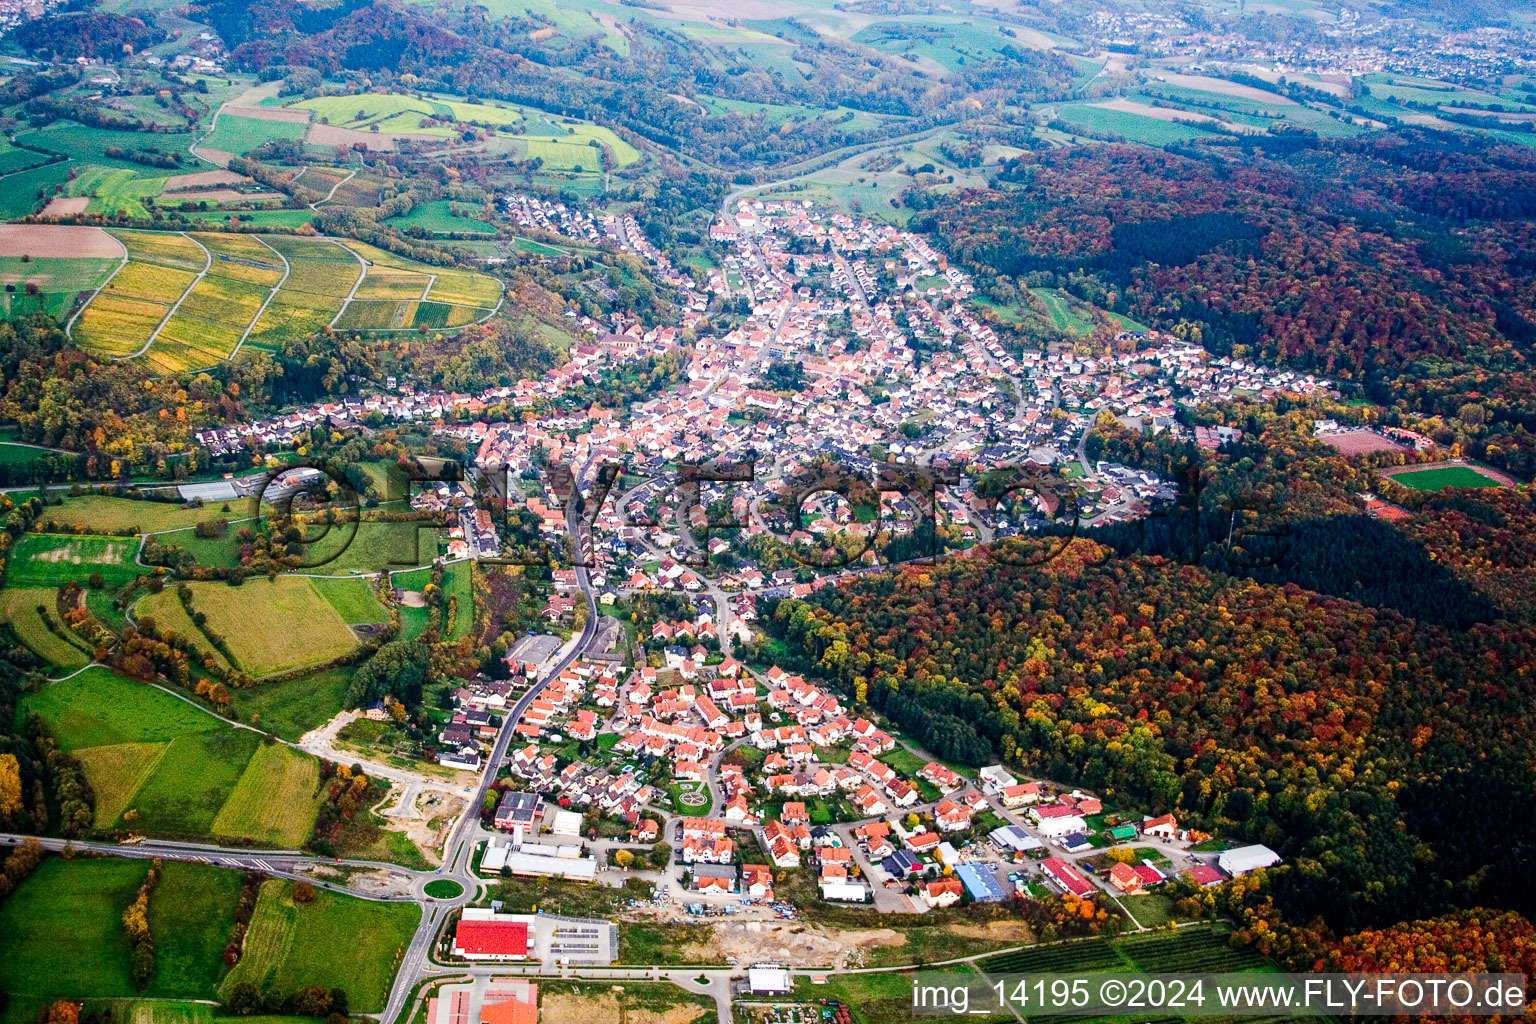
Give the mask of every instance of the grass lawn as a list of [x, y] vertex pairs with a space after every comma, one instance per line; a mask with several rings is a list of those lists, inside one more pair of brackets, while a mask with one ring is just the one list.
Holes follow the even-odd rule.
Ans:
[[8, 587], [57, 587], [71, 580], [83, 581], [93, 573], [99, 573], [108, 584], [121, 584], [135, 577], [140, 571], [133, 561], [138, 542], [133, 538], [115, 538], [95, 536], [69, 536], [28, 533], [17, 539], [9, 558], [5, 581]]
[[242, 669], [257, 677], [329, 660], [358, 646], [356, 637], [337, 610], [319, 594], [307, 578], [282, 575], [274, 580], [252, 579], [237, 587], [221, 583], [191, 583], [193, 607], [207, 616], [205, 629], [222, 636]]
[[222, 955], [234, 926], [234, 913], [242, 883], [242, 873], [196, 863], [165, 861], [159, 884], [151, 897], [149, 921], [156, 943], [156, 972], [144, 994], [151, 997], [213, 998], [225, 971]]
[[220, 512], [221, 506], [213, 505], [201, 508], [185, 508], [176, 503], [130, 499], [91, 494], [68, 498], [59, 506], [46, 509], [39, 518], [45, 529], [50, 521], [64, 525], [79, 524], [93, 530], [116, 531], [131, 529], [137, 532], [156, 532], [184, 528], [226, 517], [235, 518], [245, 514], [231, 506], [231, 513]]
[[1440, 468], [1392, 474], [1390, 479], [1399, 484], [1413, 489], [1425, 491], [1437, 491], [1443, 488], [1493, 488], [1505, 486], [1498, 481], [1483, 475], [1471, 467], [1463, 466], [1451, 466]]
[[426, 884], [424, 888], [426, 895], [436, 898], [450, 899], [459, 896], [463, 891], [463, 886], [457, 882], [450, 879], [436, 879]]
[[[404, 231], [416, 226], [433, 233], [466, 232], [494, 234], [496, 229], [485, 221], [462, 215], [463, 210], [469, 204], [453, 204], [446, 200], [437, 200], [414, 208], [405, 216], [391, 218], [385, 222]], [[462, 213], [455, 214], [451, 209], [458, 205]]]
[[1155, 893], [1145, 895], [1120, 897], [1119, 902], [1141, 926], [1151, 928], [1161, 927], [1172, 919], [1172, 901], [1170, 897]]
[[295, 904], [289, 881], [273, 879], [264, 883], [247, 937], [245, 954], [220, 987], [224, 996], [236, 981], [251, 980], [261, 987], [289, 991], [300, 986], [316, 984], [346, 989], [352, 1012], [376, 1012], [383, 1007], [397, 964], [419, 921], [420, 908], [409, 904], [378, 903], [318, 890], [312, 903]]
[[9, 465], [17, 465], [28, 464], [47, 453], [44, 449], [36, 448], [27, 445], [8, 443], [0, 443], [0, 464]]
[[[155, 534], [152, 539], [158, 544], [181, 548], [193, 555], [198, 565], [206, 567], [232, 567], [238, 563], [239, 544], [237, 537], [239, 527], [232, 524], [221, 536], [209, 538], [198, 537], [193, 529], [174, 530]], [[242, 504], [242, 513], [246, 510]]]
[[99, 859], [66, 861], [50, 856], [0, 906], [0, 935], [4, 936], [5, 955], [0, 957], [0, 989], [8, 993], [13, 1006], [25, 997], [57, 998], [71, 996], [125, 997], [137, 994], [130, 969], [128, 944], [123, 939], [121, 917], [147, 874], [148, 864], [142, 861]]
[[[257, 732], [233, 729], [218, 718], [156, 688], [128, 681], [98, 666], [25, 698], [23, 710], [40, 714], [64, 749], [78, 756], [97, 795], [96, 827], [127, 829], [181, 836], [210, 835], [295, 849], [307, 837], [317, 813], [318, 762], [285, 746], [263, 745]], [[132, 821], [122, 817], [131, 810], [137, 813]]]
[[243, 721], [275, 734], [284, 739], [296, 741], [302, 734], [323, 724], [343, 709], [344, 697], [353, 669], [348, 666], [315, 673], [279, 683], [261, 684], [247, 690], [232, 691], [232, 714]]
[[363, 578], [339, 578], [313, 581], [314, 588], [328, 601], [347, 624], [374, 624], [389, 622], [389, 614], [374, 594], [371, 581]]
[[337, 528], [322, 538], [316, 533], [316, 540], [307, 546], [304, 555], [307, 572], [318, 575], [343, 576], [401, 570], [428, 564], [438, 552], [430, 523], [404, 522], [361, 522], [354, 533], [350, 528]]
[[444, 615], [447, 615], [447, 598], [457, 597], [454, 627], [451, 634], [444, 635], [446, 640], [455, 640], [467, 635], [473, 629], [474, 611], [471, 564], [467, 562], [459, 562], [445, 567], [443, 588], [444, 592]]
[[[137, 820], [122, 823], [142, 830], [175, 835], [210, 834], [223, 806], [229, 799], [261, 741], [251, 731], [222, 728], [216, 731], [194, 733], [172, 740], [130, 802], [130, 810], [137, 811]], [[98, 828], [112, 824], [98, 820]]]
[[224, 727], [216, 718], [158, 689], [124, 679], [105, 667], [94, 667], [64, 682], [49, 685], [23, 700], [24, 711], [40, 714], [62, 749], [73, 753], [84, 748], [126, 743], [167, 742], [181, 736]]

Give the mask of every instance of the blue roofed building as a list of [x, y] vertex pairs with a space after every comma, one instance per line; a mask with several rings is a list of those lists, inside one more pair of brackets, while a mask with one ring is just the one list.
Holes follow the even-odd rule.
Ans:
[[955, 869], [955, 873], [975, 902], [990, 902], [1001, 901], [1007, 897], [1007, 891], [999, 881], [994, 871], [989, 866], [978, 864], [962, 864]]

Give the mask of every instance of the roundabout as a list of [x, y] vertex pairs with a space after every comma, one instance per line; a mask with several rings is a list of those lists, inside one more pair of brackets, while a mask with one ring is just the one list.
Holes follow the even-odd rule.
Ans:
[[435, 899], [451, 900], [461, 896], [465, 891], [463, 885], [456, 881], [444, 878], [439, 878], [426, 883], [423, 890], [426, 895]]

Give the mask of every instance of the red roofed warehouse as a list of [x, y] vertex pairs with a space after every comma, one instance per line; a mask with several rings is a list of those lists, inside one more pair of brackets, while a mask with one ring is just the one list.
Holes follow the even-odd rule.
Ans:
[[526, 959], [528, 955], [530, 918], [519, 915], [500, 915], [485, 909], [466, 909], [455, 930], [453, 952], [455, 956], [468, 959], [505, 961]]

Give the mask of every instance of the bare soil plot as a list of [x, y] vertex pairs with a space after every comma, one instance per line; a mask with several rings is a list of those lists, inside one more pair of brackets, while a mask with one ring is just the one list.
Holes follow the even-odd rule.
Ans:
[[307, 124], [310, 119], [310, 111], [293, 108], [261, 106], [240, 106], [226, 105], [220, 111], [221, 115], [235, 116], [277, 122]]
[[1280, 94], [1219, 78], [1197, 75], [1171, 73], [1160, 76], [1165, 84], [1174, 85], [1197, 90], [1244, 98], [1260, 102], [1286, 106], [1296, 105], [1295, 101]]
[[281, 193], [248, 193], [225, 188], [184, 191], [172, 197], [180, 200], [219, 202], [234, 202], [282, 199]]
[[55, 197], [48, 202], [41, 212], [41, 216], [64, 216], [85, 213], [91, 199], [85, 195], [81, 197]]
[[1345, 455], [1354, 455], [1372, 452], [1408, 451], [1409, 449], [1372, 431], [1363, 429], [1356, 429], [1325, 435], [1321, 438]]
[[306, 141], [314, 145], [335, 146], [350, 146], [362, 142], [370, 151], [389, 152], [395, 150], [395, 139], [416, 139], [442, 142], [444, 137], [424, 134], [361, 131], [329, 125], [313, 124], [307, 133]]
[[62, 225], [13, 224], [0, 226], [0, 256], [70, 257], [118, 258], [124, 255], [124, 247], [103, 229], [89, 226]]
[[223, 185], [233, 185], [248, 182], [248, 178], [227, 170], [215, 170], [171, 176], [166, 182], [162, 193], [185, 189], [217, 187]]

